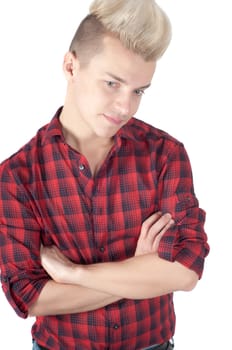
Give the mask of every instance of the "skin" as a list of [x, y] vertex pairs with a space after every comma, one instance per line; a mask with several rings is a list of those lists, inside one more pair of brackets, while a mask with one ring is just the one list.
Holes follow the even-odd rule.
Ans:
[[53, 280], [59, 283], [77, 285], [114, 295], [120, 298], [139, 299], [143, 299], [155, 297], [181, 290], [186, 291], [192, 290], [197, 282], [198, 278], [195, 272], [188, 269], [177, 262], [170, 262], [160, 258], [157, 253], [159, 243], [163, 235], [174, 223], [169, 213], [160, 217], [159, 214], [154, 214], [143, 223], [135, 254], [133, 258], [118, 262], [111, 262], [86, 265], [78, 265], [73, 263], [66, 257], [54, 246], [41, 248], [41, 258], [42, 264]]
[[[75, 313], [93, 310], [106, 306], [121, 299], [121, 296], [115, 295], [115, 290], [111, 293], [100, 291], [95, 288], [90, 288], [77, 284], [68, 281], [68, 275], [73, 273], [77, 266], [74, 264], [58, 250], [56, 246], [46, 247], [41, 246], [41, 262], [44, 268], [50, 275], [52, 280], [48, 282], [43, 289], [35, 303], [30, 306], [29, 311], [29, 316], [40, 316]], [[157, 254], [159, 243], [162, 237], [165, 233], [174, 223], [170, 214], [162, 214], [158, 212], [149, 217], [142, 225], [140, 235], [135, 252], [135, 256], [138, 257], [150, 253]]]
[[[72, 262], [55, 247], [41, 247], [41, 261], [42, 265], [52, 279], [46, 284], [37, 300], [29, 309], [29, 315], [34, 316], [71, 313], [93, 310], [105, 306], [122, 298], [141, 299], [158, 296], [179, 290], [191, 290], [196, 285], [198, 278], [197, 274], [177, 262], [169, 262], [162, 259], [157, 254], [159, 243], [163, 235], [174, 223], [170, 214], [154, 213], [141, 226], [141, 230], [134, 257], [120, 262], [112, 262], [87, 265], [77, 265]], [[94, 177], [113, 144], [113, 137], [121, 127], [127, 123], [137, 111], [144, 91], [150, 86], [155, 70], [156, 62], [145, 62], [143, 58], [123, 47], [119, 40], [107, 35], [104, 39], [104, 50], [92, 58], [87, 66], [82, 67], [78, 59], [69, 52], [65, 57], [63, 67], [67, 83], [67, 93], [62, 113], [60, 118], [66, 142], [85, 156]]]
[[[104, 47], [103, 51], [92, 58], [87, 66], [82, 67], [79, 62], [78, 57], [76, 59], [70, 52], [65, 56], [64, 67], [64, 72], [68, 83], [66, 98], [62, 114], [60, 119], [62, 124], [65, 138], [68, 143], [84, 155], [87, 159], [94, 176], [112, 146], [112, 138], [122, 126], [126, 124], [137, 111], [144, 91], [150, 85], [156, 66], [155, 62], [145, 62], [143, 58], [124, 48], [118, 39], [107, 36], [104, 39]], [[94, 151], [98, 148], [98, 152]]]

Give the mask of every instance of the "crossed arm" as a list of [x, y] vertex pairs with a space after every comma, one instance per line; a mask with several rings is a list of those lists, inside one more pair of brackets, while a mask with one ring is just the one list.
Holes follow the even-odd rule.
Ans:
[[93, 310], [110, 304], [123, 298], [136, 299], [144, 299], [163, 295], [178, 290], [191, 290], [197, 282], [198, 278], [196, 273], [177, 262], [169, 262], [163, 259], [159, 258], [157, 253], [160, 240], [164, 234], [170, 227], [174, 223], [169, 214], [161, 215], [161, 213], [155, 213], [146, 220], [142, 225], [140, 235], [134, 257], [120, 262], [111, 262], [86, 265], [78, 265], [73, 263], [68, 259], [54, 246], [41, 248], [41, 261], [44, 268], [51, 277], [51, 281], [47, 282], [36, 302], [32, 304], [28, 312], [32, 316], [73, 313]]

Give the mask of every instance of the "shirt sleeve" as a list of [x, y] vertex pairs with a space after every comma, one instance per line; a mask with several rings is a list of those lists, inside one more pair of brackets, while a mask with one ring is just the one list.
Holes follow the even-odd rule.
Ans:
[[209, 246], [207, 242], [207, 236], [204, 230], [205, 216], [205, 211], [200, 208], [198, 200], [195, 195], [194, 190], [192, 172], [190, 162], [184, 146], [180, 143], [175, 145], [169, 152], [167, 159], [160, 172], [159, 187], [160, 208], [163, 213], [167, 212], [171, 214], [175, 222], [173, 226], [164, 236], [159, 247], [159, 256], [170, 261], [176, 261], [193, 270], [201, 277], [203, 272], [204, 260], [209, 251]]
[[31, 204], [33, 200], [27, 190], [26, 185], [22, 184], [8, 167], [1, 165], [0, 170], [0, 262], [2, 288], [9, 302], [19, 316], [25, 319], [28, 315], [28, 308], [38, 297], [42, 289], [49, 279], [49, 277], [40, 264], [40, 242], [41, 226], [38, 219], [33, 211]]

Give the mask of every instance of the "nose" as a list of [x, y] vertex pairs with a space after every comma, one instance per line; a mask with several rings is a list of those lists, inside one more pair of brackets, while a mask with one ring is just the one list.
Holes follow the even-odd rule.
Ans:
[[132, 114], [133, 105], [132, 102], [132, 97], [128, 94], [127, 94], [123, 93], [125, 94], [120, 94], [120, 96], [117, 96], [117, 98], [115, 102], [115, 108], [117, 112], [118, 113], [125, 118], [127, 118], [131, 116]]

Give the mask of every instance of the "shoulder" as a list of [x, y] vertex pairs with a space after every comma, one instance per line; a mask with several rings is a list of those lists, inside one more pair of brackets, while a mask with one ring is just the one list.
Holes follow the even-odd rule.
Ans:
[[1, 163], [1, 169], [7, 167], [13, 169], [24, 165], [29, 168], [39, 157], [45, 146], [48, 145], [48, 147], [53, 143], [57, 136], [61, 139], [63, 137], [62, 132], [61, 125], [59, 121], [59, 116], [61, 112], [63, 107], [61, 105], [58, 109], [53, 117], [50, 122], [41, 127], [37, 132], [35, 136], [22, 147], [15, 153]]
[[155, 150], [157, 151], [162, 149], [162, 152], [167, 152], [168, 154], [172, 150], [184, 147], [182, 142], [167, 132], [136, 118], [132, 118], [129, 122], [125, 127], [125, 132], [129, 138], [133, 139], [138, 145], [140, 148], [143, 144], [151, 150]]
[[1, 177], [8, 173], [17, 174], [21, 174], [25, 173], [25, 169], [28, 169], [30, 171], [35, 161], [38, 157], [39, 151], [41, 147], [43, 136], [46, 131], [48, 124], [39, 129], [37, 133], [29, 141], [13, 154], [2, 162], [0, 165], [0, 173]]

